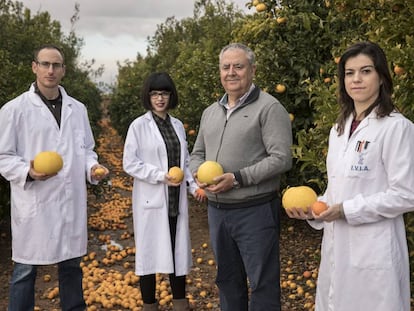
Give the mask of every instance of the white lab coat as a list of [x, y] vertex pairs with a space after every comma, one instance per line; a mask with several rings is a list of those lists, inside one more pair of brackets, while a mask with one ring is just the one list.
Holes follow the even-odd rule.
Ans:
[[[174, 273], [174, 268], [168, 218], [168, 186], [163, 181], [168, 171], [168, 163], [167, 150], [161, 134], [153, 118], [151, 111], [150, 111], [134, 120], [130, 125], [124, 145], [123, 166], [125, 171], [134, 178], [133, 192], [132, 197], [133, 207], [134, 232], [136, 248], [136, 263], [135, 267], [137, 275], [144, 275], [156, 273]], [[179, 209], [177, 224], [175, 259], [175, 275], [187, 275], [192, 264], [188, 217], [188, 203], [186, 182], [189, 182], [189, 192], [194, 193], [197, 187], [188, 168], [189, 156], [185, 132], [182, 122], [171, 116], [171, 122], [180, 141], [181, 149], [180, 167], [184, 170], [185, 178], [180, 188]]]
[[315, 227], [324, 228], [320, 266], [316, 297], [316, 311], [410, 311], [409, 261], [403, 214], [414, 210], [414, 125], [399, 113], [394, 113], [389, 117], [378, 119], [374, 111], [363, 120], [348, 140], [352, 118], [347, 120], [344, 134], [338, 137], [336, 130], [331, 129], [327, 162], [328, 184], [326, 192], [321, 199], [331, 205], [342, 202], [346, 219], [327, 223], [309, 222]]
[[[87, 249], [87, 209], [86, 178], [90, 179], [90, 168], [97, 163], [97, 154], [93, 151], [94, 141], [85, 106], [81, 103], [67, 95], [63, 88], [59, 87], [62, 97], [62, 108], [61, 127], [59, 127], [51, 112], [34, 91], [33, 84], [30, 90], [5, 104], [0, 111], [0, 122], [2, 132], [0, 136], [0, 172], [11, 184], [11, 218], [12, 240], [12, 261], [27, 264], [52, 264], [84, 255]], [[56, 176], [44, 181], [27, 181], [30, 163], [38, 152], [50, 150], [57, 151], [63, 158], [63, 168]]]

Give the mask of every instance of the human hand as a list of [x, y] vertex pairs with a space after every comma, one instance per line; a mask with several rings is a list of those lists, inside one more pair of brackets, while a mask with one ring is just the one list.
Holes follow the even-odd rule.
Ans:
[[174, 182], [175, 179], [167, 173], [164, 178], [164, 181], [163, 182], [169, 186], [176, 187], [177, 187], [181, 185], [181, 182]]
[[331, 206], [325, 211], [318, 215], [314, 214], [315, 219], [318, 220], [324, 221], [331, 222], [335, 220], [341, 219], [345, 218], [343, 210], [343, 206], [342, 203], [340, 204], [336, 204]]
[[34, 170], [34, 162], [32, 159], [30, 162], [30, 168], [28, 174], [33, 180], [37, 180], [42, 181], [46, 180], [57, 175], [57, 173], [51, 174], [40, 173]]
[[199, 202], [205, 202], [207, 199], [207, 197], [205, 193], [205, 190], [201, 188], [198, 188], [194, 193], [193, 195], [195, 199]]
[[102, 180], [109, 175], [109, 170], [104, 166], [99, 164], [95, 164], [91, 169], [91, 178], [97, 181], [101, 181]]
[[205, 189], [215, 194], [229, 191], [229, 190], [233, 189], [233, 173], [225, 173], [222, 175], [218, 176], [213, 179], [216, 183], [212, 185], [208, 185]]
[[314, 217], [314, 215], [312, 213], [310, 206], [308, 207], [306, 212], [301, 208], [294, 207], [285, 209], [286, 212], [289, 217], [292, 218], [304, 220], [309, 219], [313, 219]]

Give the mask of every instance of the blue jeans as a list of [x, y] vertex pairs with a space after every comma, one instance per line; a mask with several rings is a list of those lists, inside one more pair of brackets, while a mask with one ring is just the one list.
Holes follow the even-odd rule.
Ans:
[[[83, 296], [82, 281], [82, 270], [80, 266], [81, 257], [78, 257], [58, 263], [59, 293], [62, 311], [83, 311], [87, 308]], [[19, 263], [15, 262], [10, 287], [9, 302], [8, 311], [33, 311], [35, 302], [34, 295], [34, 289], [37, 272], [37, 266]]]
[[[280, 203], [278, 198], [267, 203], [245, 208], [229, 208], [225, 209], [208, 206], [208, 217], [211, 241], [218, 268], [217, 272], [216, 283], [219, 289], [220, 303], [221, 310], [226, 311], [281, 311], [280, 294], [280, 269], [279, 246], [279, 217]], [[249, 299], [247, 278], [250, 286], [250, 304]]]

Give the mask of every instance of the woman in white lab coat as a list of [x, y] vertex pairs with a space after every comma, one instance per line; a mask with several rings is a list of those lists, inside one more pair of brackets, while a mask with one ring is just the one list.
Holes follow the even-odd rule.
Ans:
[[361, 42], [353, 45], [344, 52], [338, 65], [340, 115], [330, 134], [327, 162], [328, 185], [324, 194], [319, 200], [326, 202], [330, 208], [318, 216], [311, 213], [306, 214], [298, 209], [287, 212], [290, 217], [303, 219], [316, 218], [308, 222], [314, 227], [324, 230], [316, 299], [316, 311], [410, 311], [410, 276], [407, 244], [403, 214], [414, 210], [414, 124], [396, 111], [392, 101], [392, 81], [384, 52], [378, 45], [370, 42]]
[[[169, 115], [168, 111], [176, 107], [178, 103], [178, 95], [174, 84], [170, 76], [166, 73], [153, 73], [145, 80], [142, 91], [142, 103], [148, 112], [134, 120], [129, 127], [124, 147], [123, 164], [124, 170], [134, 178], [133, 195], [133, 208], [134, 230], [136, 249], [136, 274], [140, 276], [140, 284], [144, 305], [144, 310], [158, 310], [155, 295], [155, 273], [165, 273], [169, 274], [173, 297], [174, 310], [190, 310], [185, 294], [186, 277], [192, 264], [188, 217], [187, 186], [192, 194], [198, 199], [202, 199], [196, 191], [197, 186], [188, 168], [188, 153], [185, 130], [181, 121]], [[169, 168], [178, 165], [184, 172], [184, 181], [177, 183], [168, 175]]]

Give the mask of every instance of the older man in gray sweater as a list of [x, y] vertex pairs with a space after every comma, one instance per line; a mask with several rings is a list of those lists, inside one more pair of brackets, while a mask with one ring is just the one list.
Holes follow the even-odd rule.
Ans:
[[[290, 119], [287, 112], [277, 99], [261, 90], [252, 83], [256, 71], [255, 56], [251, 49], [239, 43], [233, 43], [223, 48], [219, 55], [220, 77], [225, 93], [221, 100], [212, 104], [203, 112], [198, 135], [191, 155], [190, 168], [195, 175], [199, 166], [206, 160], [216, 161], [222, 165], [225, 173], [217, 177], [215, 185], [198, 184], [205, 189], [208, 199], [208, 212], [211, 241], [218, 267], [216, 282], [219, 288], [221, 310], [228, 311], [280, 311], [279, 216], [280, 207], [279, 190], [281, 174], [290, 169], [292, 161], [291, 152], [292, 136]], [[250, 286], [250, 305], [249, 300], [247, 278]]]

